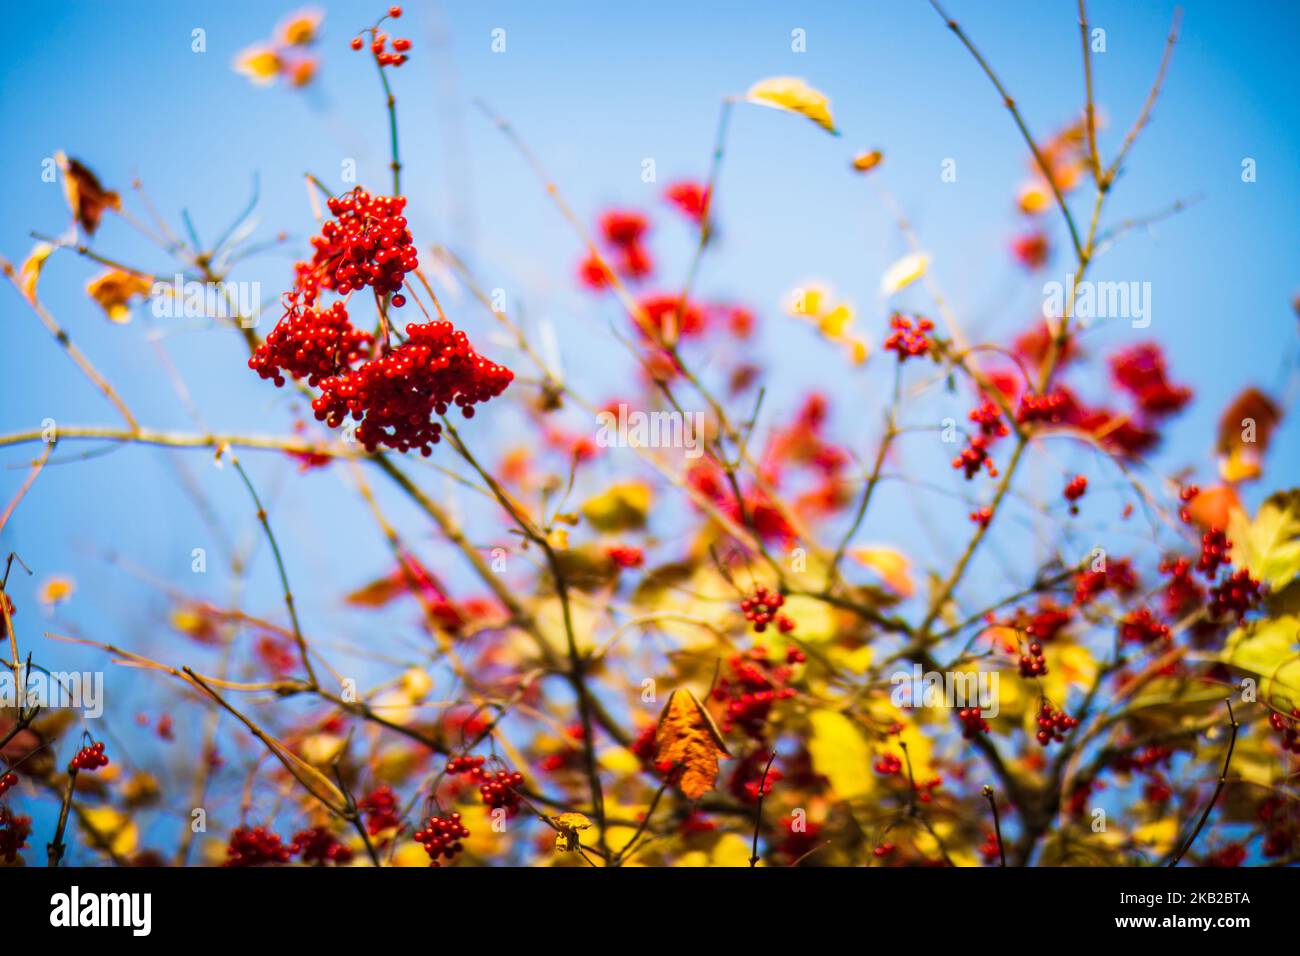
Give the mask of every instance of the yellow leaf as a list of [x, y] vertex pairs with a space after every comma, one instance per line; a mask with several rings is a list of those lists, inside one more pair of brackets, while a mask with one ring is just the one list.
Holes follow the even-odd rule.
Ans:
[[688, 689], [678, 689], [673, 691], [660, 717], [655, 736], [655, 764], [677, 768], [682, 792], [690, 799], [697, 799], [714, 787], [719, 770], [719, 759], [730, 756], [714, 721]]
[[236, 72], [246, 76], [256, 85], [269, 85], [279, 74], [283, 63], [278, 52], [273, 47], [257, 45], [247, 48], [239, 53], [233, 64], [233, 68]]
[[67, 602], [75, 591], [75, 585], [71, 578], [63, 576], [52, 576], [45, 581], [38, 592], [37, 598], [40, 603], [49, 606]]
[[850, 799], [867, 794], [872, 788], [870, 749], [858, 728], [850, 719], [835, 711], [820, 709], [812, 712], [809, 719], [811, 725], [808, 746], [814, 771], [828, 779], [835, 794], [842, 799]]
[[1275, 493], [1261, 505], [1253, 521], [1247, 519], [1243, 511], [1230, 512], [1228, 535], [1234, 546], [1231, 555], [1235, 564], [1245, 567], [1253, 577], [1268, 585], [1273, 592], [1279, 592], [1300, 574], [1300, 490]]
[[929, 264], [929, 256], [922, 252], [915, 252], [896, 260], [885, 272], [881, 281], [881, 291], [883, 295], [890, 296], [902, 290], [924, 276]]
[[30, 302], [35, 302], [37, 285], [42, 270], [47, 259], [55, 247], [49, 243], [38, 242], [33, 248], [27, 259], [22, 263], [19, 269], [19, 285], [22, 293]]
[[131, 300], [136, 297], [147, 297], [152, 289], [152, 283], [148, 277], [115, 269], [111, 269], [92, 280], [86, 287], [86, 291], [103, 309], [110, 320], [116, 323], [121, 324], [129, 321]]
[[826, 603], [813, 598], [795, 595], [786, 598], [782, 610], [790, 618], [797, 623], [796, 637], [802, 642], [811, 644], [827, 642], [835, 638], [839, 633], [834, 612]]
[[797, 77], [779, 76], [765, 79], [752, 85], [745, 97], [750, 101], [762, 105], [793, 112], [805, 116], [830, 133], [838, 135], [829, 108], [829, 100], [824, 94], [808, 85], [806, 81]]
[[1300, 700], [1300, 618], [1288, 614], [1260, 622], [1247, 628], [1238, 628], [1227, 639], [1221, 659], [1260, 678], [1260, 690], [1265, 699], [1278, 695]]
[[567, 812], [553, 818], [556, 828], [556, 835], [555, 848], [557, 852], [578, 852], [580, 848], [580, 832], [590, 828], [591, 822], [585, 815], [575, 812]]
[[1179, 837], [1179, 823], [1176, 817], [1171, 815], [1139, 827], [1132, 835], [1134, 842], [1147, 848], [1156, 855], [1161, 855], [1172, 849], [1174, 842]]
[[879, 150], [872, 150], [857, 154], [852, 161], [852, 167], [855, 171], [863, 173], [869, 172], [879, 166], [883, 159], [883, 153]]
[[300, 747], [303, 757], [308, 763], [320, 766], [330, 764], [341, 751], [345, 742], [344, 738], [334, 734], [324, 733], [310, 734], [302, 740]]
[[433, 681], [426, 670], [422, 668], [413, 667], [404, 672], [400, 682], [402, 687], [412, 702], [422, 701], [429, 693], [433, 686]]
[[853, 548], [849, 553], [858, 562], [876, 572], [886, 584], [904, 598], [910, 598], [915, 590], [910, 571], [910, 561], [905, 555], [893, 548], [882, 546]]
[[117, 856], [128, 857], [134, 853], [139, 843], [139, 827], [126, 815], [111, 806], [84, 808], [83, 815], [85, 824], [101, 837], [101, 841], [91, 841], [93, 846], [100, 842], [105, 843]]
[[638, 529], [644, 527], [652, 500], [652, 488], [643, 482], [630, 481], [613, 485], [604, 492], [588, 500], [582, 505], [581, 512], [591, 525], [601, 532], [612, 533]]
[[427, 868], [431, 860], [424, 846], [414, 841], [406, 841], [399, 845], [393, 854], [392, 865], [396, 867], [409, 868]]

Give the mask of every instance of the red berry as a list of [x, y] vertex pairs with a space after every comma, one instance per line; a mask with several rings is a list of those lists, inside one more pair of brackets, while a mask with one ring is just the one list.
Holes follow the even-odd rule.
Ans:
[[355, 51], [361, 50], [363, 46], [363, 41], [361, 37], [354, 37], [350, 44], [351, 49]]
[[388, 14], [390, 17], [395, 19], [401, 17], [403, 12], [401, 6], [394, 5], [389, 7]]

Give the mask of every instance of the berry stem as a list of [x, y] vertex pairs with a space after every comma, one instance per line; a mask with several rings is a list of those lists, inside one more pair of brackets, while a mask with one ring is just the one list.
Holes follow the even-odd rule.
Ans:
[[1227, 781], [1227, 774], [1234, 751], [1240, 725], [1233, 712], [1230, 697], [1225, 699], [1229, 715], [1231, 734], [1222, 769], [1210, 801], [1206, 806], [1192, 833], [1168, 864], [1170, 868], [1176, 867], [1183, 857], [1190, 849], [1205, 825]]

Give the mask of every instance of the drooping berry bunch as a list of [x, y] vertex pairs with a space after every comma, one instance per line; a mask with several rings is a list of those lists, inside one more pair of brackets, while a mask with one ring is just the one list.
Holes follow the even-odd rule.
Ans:
[[1288, 716], [1275, 711], [1271, 712], [1269, 716], [1269, 722], [1273, 729], [1282, 736], [1281, 747], [1285, 751], [1300, 755], [1300, 708], [1293, 708]]
[[323, 378], [339, 374], [361, 359], [372, 340], [369, 334], [354, 327], [342, 302], [336, 302], [326, 310], [308, 306], [301, 311], [289, 310], [249, 360], [248, 365], [264, 379], [273, 379], [277, 387], [284, 387], [286, 374], [296, 379], [306, 378], [311, 386], [316, 387]]
[[988, 723], [982, 716], [982, 709], [978, 707], [958, 709], [958, 717], [962, 724], [963, 737], [969, 739], [981, 733], [987, 734], [991, 728]]
[[1035, 640], [1029, 643], [1026, 653], [1022, 654], [1019, 660], [1020, 675], [1025, 678], [1033, 678], [1045, 675], [1048, 671], [1041, 643]]
[[524, 784], [524, 778], [521, 773], [502, 770], [485, 781], [479, 788], [484, 804], [490, 809], [505, 809], [509, 818], [514, 816], [519, 812], [521, 798], [516, 789]]
[[1074, 605], [1083, 606], [1090, 603], [1105, 591], [1111, 591], [1122, 597], [1131, 597], [1138, 589], [1140, 583], [1129, 559], [1115, 559], [1106, 561], [1104, 567], [1080, 571], [1075, 578]]
[[750, 622], [755, 633], [764, 633], [769, 623], [775, 622], [780, 633], [789, 633], [795, 629], [795, 621], [778, 611], [785, 603], [784, 595], [770, 590], [762, 585], [757, 585], [751, 594], [742, 600], [740, 606], [746, 620]]
[[1218, 586], [1211, 588], [1209, 595], [1209, 615], [1215, 621], [1226, 618], [1230, 615], [1235, 616], [1238, 621], [1262, 600], [1263, 594], [1261, 582], [1252, 578], [1247, 569], [1241, 569], [1225, 578]]
[[1078, 721], [1062, 711], [1055, 710], [1049, 702], [1044, 701], [1040, 708], [1037, 723], [1039, 729], [1036, 734], [1037, 742], [1045, 747], [1054, 742], [1064, 742], [1064, 733], [1077, 726]]
[[972, 479], [983, 467], [991, 478], [997, 477], [999, 473], [997, 467], [989, 456], [988, 451], [991, 441], [989, 437], [983, 434], [975, 434], [970, 437], [967, 447], [957, 456], [952, 461], [952, 468], [963, 471], [967, 480]]
[[980, 434], [985, 437], [991, 442], [1009, 434], [1009, 428], [1003, 419], [1002, 412], [997, 403], [985, 397], [978, 406], [969, 413], [968, 417], [971, 422], [978, 426]]
[[0, 806], [0, 860], [10, 864], [16, 862], [18, 851], [27, 846], [26, 840], [31, 835], [31, 817], [14, 814], [8, 807]]
[[1208, 578], [1213, 578], [1217, 572], [1219, 567], [1226, 565], [1230, 566], [1232, 562], [1229, 553], [1233, 545], [1222, 529], [1212, 527], [1202, 535], [1201, 551], [1196, 564], [1196, 569]]
[[[311, 239], [314, 251], [311, 262], [296, 264], [297, 280], [292, 298], [309, 305], [316, 300], [322, 289], [332, 290], [341, 296], [368, 286], [379, 296], [397, 293], [402, 288], [406, 275], [419, 267], [418, 254], [403, 211], [407, 201], [403, 196], [375, 196], [359, 186], [342, 196], [330, 198], [326, 203], [333, 218], [323, 222], [320, 234]], [[393, 304], [399, 307], [405, 303], [394, 297]]]
[[444, 415], [454, 403], [467, 419], [475, 414], [473, 406], [500, 395], [514, 378], [510, 370], [478, 356], [463, 333], [445, 321], [407, 325], [407, 341], [354, 371], [322, 380], [320, 396], [312, 402], [315, 418], [337, 428], [349, 417], [359, 422], [354, 437], [372, 453], [382, 444], [400, 451], [415, 449], [427, 456], [441, 439], [441, 423], [431, 421], [432, 414]]
[[92, 772], [108, 765], [110, 761], [104, 751], [105, 747], [104, 742], [96, 742], [80, 750], [72, 759], [69, 764], [69, 772], [81, 771]]
[[259, 826], [254, 828], [240, 827], [232, 832], [227, 849], [227, 859], [223, 865], [227, 867], [245, 867], [289, 863], [293, 853], [293, 848], [283, 844], [279, 836], [263, 827]]
[[901, 364], [910, 358], [924, 356], [930, 351], [932, 345], [928, 333], [933, 330], [933, 321], [923, 317], [917, 317], [914, 324], [913, 319], [900, 313], [894, 313], [890, 319], [891, 332], [885, 339], [883, 349], [895, 352]]
[[365, 818], [368, 835], [374, 836], [383, 831], [398, 827], [401, 823], [397, 795], [386, 785], [381, 785], [361, 799], [357, 805]]
[[729, 733], [737, 726], [754, 739], [763, 739], [771, 709], [776, 702], [794, 697], [797, 691], [786, 685], [792, 675], [793, 665], [803, 662], [806, 658], [802, 651], [792, 647], [787, 651], [785, 664], [772, 664], [764, 648], [754, 648], [744, 654], [733, 655], [728, 662], [730, 676], [720, 676], [712, 693], [714, 700], [727, 703], [720, 723], [723, 733]]
[[324, 864], [329, 862], [343, 864], [351, 861], [354, 854], [350, 847], [340, 842], [334, 834], [325, 827], [316, 827], [295, 833], [290, 849], [294, 853], [300, 855], [303, 862]]
[[1193, 577], [1193, 564], [1190, 559], [1183, 557], [1163, 559], [1158, 570], [1169, 579], [1162, 592], [1162, 607], [1165, 615], [1171, 619], [1175, 619], [1187, 613], [1201, 604], [1205, 596], [1204, 588]]
[[440, 866], [439, 858], [450, 860], [463, 850], [462, 841], [470, 836], [470, 831], [462, 824], [460, 813], [452, 812], [446, 817], [435, 815], [429, 817], [423, 828], [414, 833], [414, 840], [423, 845], [431, 860], [431, 866]]

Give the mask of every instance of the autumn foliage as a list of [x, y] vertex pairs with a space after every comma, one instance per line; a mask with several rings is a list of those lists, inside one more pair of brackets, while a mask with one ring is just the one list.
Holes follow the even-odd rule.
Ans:
[[[266, 439], [261, 421], [233, 434], [154, 430], [75, 346], [41, 301], [41, 274], [52, 255], [86, 260], [88, 295], [121, 330], [171, 267], [122, 262], [95, 234], [144, 199], [104, 185], [85, 162], [59, 156], [70, 230], [4, 270], [21, 304], [116, 409], [123, 423], [58, 428], [0, 518], [2, 529], [51, 457], [84, 440], [205, 449], [222, 467], [202, 480], [236, 484], [282, 601], [249, 609], [190, 593], [180, 578], [157, 585], [168, 606], [165, 641], [104, 629], [50, 630], [94, 670], [139, 669], [177, 695], [167, 715], [134, 730], [163, 740], [173, 756], [149, 765], [116, 753], [122, 707], [82, 726], [70, 710], [6, 703], [0, 714], [0, 864], [77, 862], [283, 866], [769, 866], [1290, 864], [1300, 860], [1300, 582], [1300, 490], [1267, 491], [1270, 444], [1285, 403], [1261, 387], [1246, 388], [1205, 435], [1212, 455], [1167, 475], [1152, 466], [1169, 423], [1191, 413], [1195, 393], [1154, 337], [1124, 328], [1120, 346], [1101, 346], [1072, 289], [1059, 310], [1032, 316], [1007, 340], [975, 341], [941, 292], [936, 265], [887, 191], [888, 144], [850, 143], [838, 175], [879, 197], [907, 251], [881, 272], [879, 309], [862, 309], [825, 282], [796, 286], [782, 304], [708, 295], [708, 255], [725, 241], [725, 131], [730, 121], [798, 124], [806, 135], [839, 134], [829, 96], [798, 77], [773, 76], [723, 100], [714, 163], [662, 187], [656, 207], [573, 210], [514, 127], [487, 111], [540, 177], [573, 255], [564, 282], [580, 290], [627, 364], [620, 394], [592, 395], [454, 253], [424, 237], [403, 193], [397, 119], [413, 94], [396, 68], [421, 55], [393, 7], [331, 63], [376, 83], [376, 114], [391, 131], [391, 178], [343, 188], [309, 176], [303, 242], [270, 324], [215, 323], [246, 350], [227, 380], [260, 395], [297, 423]], [[1124, 230], [1105, 213], [1148, 113], [1105, 161], [1090, 86], [1087, 102], [1046, 139], [1029, 138], [1005, 261], [1038, 284], [1054, 262], [1080, 281]], [[267, 486], [330, 473], [355, 496], [357, 517], [331, 525], [331, 560], [346, 568], [352, 541], [371, 533], [389, 549], [386, 572], [353, 580], [306, 628], [301, 555], [314, 544], [284, 531]], [[241, 56], [236, 67], [260, 85], [311, 86], [320, 18], [302, 14]], [[820, 356], [827, 386], [783, 406], [766, 397], [783, 372], [754, 334], [773, 323]], [[41, 666], [50, 646], [7, 573], [1, 595], [7, 673]], [[901, 483], [919, 500], [914, 535], [873, 541], [882, 494]], [[232, 248], [160, 247], [208, 284], [234, 279], [218, 268], [248, 235], [232, 228]], [[337, 662], [334, 618], [365, 628], [364, 671]], [[942, 506], [958, 518], [937, 525], [945, 565], [918, 558], [924, 516]], [[660, 269], [657, 250], [683, 236], [692, 267], [684, 284]], [[40, 602], [52, 610], [74, 598], [76, 584], [42, 567]], [[202, 809], [205, 828], [168, 829]]]

